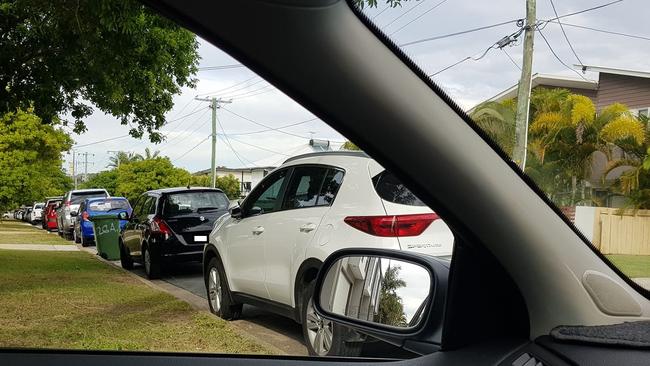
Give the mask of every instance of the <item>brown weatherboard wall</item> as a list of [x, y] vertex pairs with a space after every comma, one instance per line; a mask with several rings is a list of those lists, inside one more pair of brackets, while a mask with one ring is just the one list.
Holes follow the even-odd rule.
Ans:
[[601, 72], [599, 78], [599, 88], [596, 100], [596, 106], [599, 111], [605, 107], [617, 102], [624, 104], [631, 109], [650, 107], [650, 79], [644, 78], [604, 73]]

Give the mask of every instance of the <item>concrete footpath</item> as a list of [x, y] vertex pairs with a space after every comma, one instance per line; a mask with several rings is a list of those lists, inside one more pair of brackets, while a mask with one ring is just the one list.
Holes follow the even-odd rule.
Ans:
[[78, 251], [77, 246], [73, 245], [43, 244], [0, 244], [0, 249], [15, 250], [26, 250], [49, 251]]

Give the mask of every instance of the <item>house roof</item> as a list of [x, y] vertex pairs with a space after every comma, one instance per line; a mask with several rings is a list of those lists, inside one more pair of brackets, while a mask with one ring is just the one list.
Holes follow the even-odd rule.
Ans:
[[[598, 81], [587, 81], [580, 78], [537, 73], [532, 75], [531, 88], [541, 85], [548, 85], [560, 88], [570, 88], [592, 90], [597, 90], [598, 86]], [[518, 84], [516, 84], [511, 87], [494, 96], [485, 101], [497, 101], [514, 98], [517, 94]]]
[[599, 66], [591, 65], [573, 65], [576, 67], [584, 71], [590, 71], [594, 72], [621, 75], [636, 77], [645, 78], [650, 78], [650, 72], [633, 70], [615, 68]]

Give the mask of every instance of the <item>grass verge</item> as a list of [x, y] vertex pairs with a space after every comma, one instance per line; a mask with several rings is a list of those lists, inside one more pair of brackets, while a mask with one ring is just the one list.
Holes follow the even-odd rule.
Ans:
[[53, 244], [60, 245], [73, 244], [73, 242], [64, 239], [60, 237], [55, 233], [50, 233], [37, 227], [19, 221], [11, 220], [7, 220], [0, 222], [0, 244]]
[[130, 350], [266, 354], [270, 352], [262, 346], [236, 332], [224, 321], [206, 312], [194, 310], [186, 303], [176, 299], [170, 295], [147, 286], [119, 270], [98, 261], [86, 252], [60, 252], [0, 250], [0, 347], [18, 347], [75, 349]]
[[638, 277], [650, 278], [650, 256], [646, 255], [607, 255], [606, 257], [610, 259], [614, 265], [615, 265], [626, 275], [631, 278], [640, 278]]

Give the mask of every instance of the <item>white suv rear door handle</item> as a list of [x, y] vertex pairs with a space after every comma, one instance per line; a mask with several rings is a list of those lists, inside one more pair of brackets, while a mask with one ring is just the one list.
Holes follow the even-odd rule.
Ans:
[[264, 227], [260, 226], [257, 227], [252, 230], [253, 235], [254, 234], [255, 235], [259, 235], [263, 233], [264, 231]]
[[307, 233], [312, 231], [316, 229], [316, 224], [310, 223], [309, 223], [301, 226], [300, 225], [299, 231], [302, 232]]

